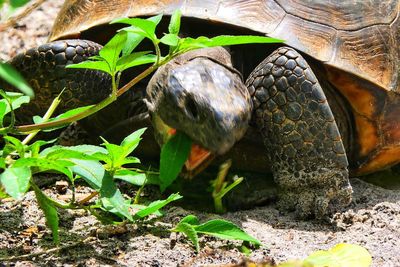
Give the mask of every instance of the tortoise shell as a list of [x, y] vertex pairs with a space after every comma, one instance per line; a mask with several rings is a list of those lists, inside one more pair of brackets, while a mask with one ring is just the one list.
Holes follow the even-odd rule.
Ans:
[[180, 8], [184, 17], [190, 17], [239, 27], [284, 40], [286, 44], [314, 58], [322, 63], [326, 77], [348, 101], [353, 115], [356, 148], [353, 167], [357, 174], [367, 173], [400, 162], [400, 77], [398, 72], [400, 61], [400, 21], [399, 16], [400, 0], [344, 0], [330, 1], [310, 0], [306, 1], [296, 0], [226, 0], [222, 1], [208, 0], [118, 0], [72, 0], [66, 1], [56, 21], [49, 39], [53, 40], [79, 37], [81, 33], [96, 26], [106, 24], [118, 17], [148, 16], [162, 13], [169, 14]]

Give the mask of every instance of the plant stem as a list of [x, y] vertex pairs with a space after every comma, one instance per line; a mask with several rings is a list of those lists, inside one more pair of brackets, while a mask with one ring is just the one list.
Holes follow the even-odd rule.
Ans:
[[[60, 103], [61, 101], [60, 96], [61, 98], [62, 91], [52, 102], [50, 106], [43, 117], [43, 122], [44, 122], [48, 121], [53, 114], [56, 109]], [[40, 132], [40, 129], [29, 134], [22, 142], [22, 144], [26, 145], [27, 144]]]
[[213, 196], [215, 212], [218, 213], [224, 213], [225, 209], [224, 209], [222, 201], [222, 197], [220, 195], [221, 190], [225, 187], [226, 182], [225, 181], [226, 176], [230, 167], [231, 167], [231, 160], [227, 160], [227, 161], [222, 164], [221, 163], [217, 177], [214, 182], [213, 187], [212, 198]]
[[[17, 126], [14, 127], [12, 133], [26, 133], [31, 132], [37, 130], [47, 129], [64, 125], [80, 120], [89, 116], [93, 114], [102, 109], [110, 104], [116, 100], [111, 96], [110, 96], [94, 106], [82, 112], [70, 117], [58, 120], [36, 124]], [[134, 78], [124, 86], [116, 92], [116, 96], [118, 97], [127, 91], [133, 86], [141, 80], [146, 77], [154, 71], [159, 66], [155, 65], [152, 65], [144, 71]], [[0, 131], [8, 130], [5, 128], [1, 128]]]

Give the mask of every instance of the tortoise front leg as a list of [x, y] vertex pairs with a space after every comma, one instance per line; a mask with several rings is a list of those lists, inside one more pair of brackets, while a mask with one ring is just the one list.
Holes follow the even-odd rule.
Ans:
[[311, 69], [302, 56], [291, 48], [283, 47], [274, 52], [255, 68], [249, 77], [246, 83], [252, 95], [254, 106], [253, 117], [257, 126], [261, 131], [272, 166], [274, 178], [279, 185], [280, 207], [287, 209], [295, 209], [301, 217], [308, 217], [314, 215], [319, 218], [337, 208], [350, 204], [352, 191], [348, 177], [348, 161], [338, 128], [328, 102], [320, 85]]
[[99, 44], [85, 40], [62, 40], [45, 44], [35, 48], [30, 49], [14, 57], [10, 62], [23, 76], [33, 88], [35, 93], [35, 97], [28, 106], [21, 108], [18, 113], [18, 119], [25, 124], [31, 122], [31, 117], [35, 115], [43, 115], [55, 97], [63, 90], [62, 101], [57, 109], [57, 113], [65, 112], [63, 111], [85, 105], [95, 104], [105, 98], [111, 91], [111, 80], [108, 74], [97, 70], [75, 69], [66, 69], [65, 66], [74, 63], [79, 63], [85, 60], [91, 56], [98, 55], [98, 51], [102, 48]]

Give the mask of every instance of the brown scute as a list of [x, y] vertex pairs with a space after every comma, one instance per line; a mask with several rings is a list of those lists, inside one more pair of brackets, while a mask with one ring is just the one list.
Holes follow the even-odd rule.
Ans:
[[357, 140], [353, 140], [352, 142], [357, 142], [359, 149], [358, 153], [359, 157], [367, 157], [369, 153], [376, 149], [380, 144], [380, 142], [376, 124], [372, 121], [360, 115], [356, 114], [354, 117], [356, 126]]
[[[369, 0], [347, 1], [332, 1], [310, 0], [306, 1], [302, 0], [277, 0], [275, 1], [289, 13], [308, 20], [340, 30], [344, 30], [351, 31], [377, 24], [390, 24], [397, 16], [398, 3], [395, 1]], [[360, 10], [355, 10], [356, 8]]]
[[400, 145], [389, 145], [391, 146], [384, 147], [381, 149], [375, 154], [371, 155], [369, 159], [366, 163], [362, 165], [356, 170], [355, 170], [353, 174], [357, 176], [358, 175], [363, 175], [374, 172], [374, 171], [383, 169], [388, 168], [400, 162]]
[[397, 72], [400, 63], [399, 56], [400, 52], [399, 35], [399, 16], [400, 2], [396, 0], [374, 0], [370, 1], [356, 0], [330, 1], [309, 0], [305, 2], [298, 0], [291, 1], [287, 0], [196, 0], [189, 1], [180, 0], [71, 0], [66, 2], [55, 23], [50, 40], [62, 39], [66, 36], [76, 35], [98, 25], [105, 24], [118, 17], [150, 16], [161, 13], [169, 16], [175, 9], [180, 9], [184, 17], [190, 17], [223, 23], [244, 28], [277, 38], [285, 40], [287, 44], [298, 50], [308, 54], [318, 60], [342, 70], [352, 73], [380, 86], [385, 90], [399, 91], [399, 76]]

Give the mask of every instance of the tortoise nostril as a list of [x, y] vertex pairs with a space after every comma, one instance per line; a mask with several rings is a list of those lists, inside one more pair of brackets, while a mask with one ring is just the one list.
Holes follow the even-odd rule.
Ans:
[[185, 101], [185, 105], [186, 111], [191, 118], [195, 120], [198, 120], [199, 118], [199, 111], [197, 107], [197, 105], [195, 101], [192, 96], [188, 95]]

